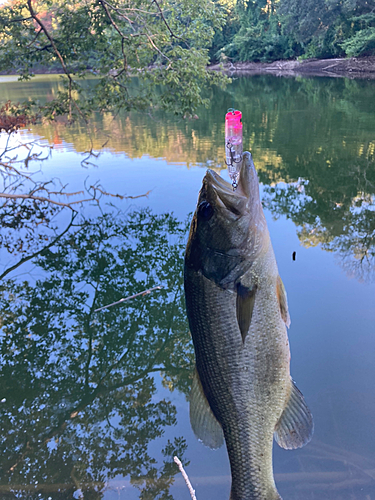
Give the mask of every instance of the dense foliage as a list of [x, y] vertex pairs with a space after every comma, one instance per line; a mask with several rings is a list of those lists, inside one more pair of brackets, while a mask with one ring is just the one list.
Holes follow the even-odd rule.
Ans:
[[[36, 70], [57, 71], [65, 73], [64, 88], [42, 107], [43, 115], [50, 119], [60, 115], [84, 118], [93, 111], [110, 111], [160, 108], [185, 116], [193, 116], [198, 106], [205, 102], [202, 91], [209, 83], [223, 81], [222, 77], [207, 71], [206, 66], [211, 61], [270, 61], [300, 57], [314, 57], [321, 58], [375, 55], [375, 8], [370, 0], [244, 0], [134, 0], [80, 0], [72, 3], [59, 0], [9, 0], [0, 7], [0, 72], [17, 72], [21, 79], [29, 79]], [[96, 78], [87, 79], [90, 74]]]
[[372, 2], [365, 0], [287, 0], [239, 0], [231, 2], [227, 0], [223, 7], [226, 20], [223, 32], [226, 36], [215, 36], [211, 54], [215, 59], [249, 61], [270, 61], [300, 57], [311, 57], [324, 58], [369, 55], [375, 54], [375, 10]]
[[[223, 21], [220, 12], [210, 0], [197, 1], [193, 0], [151, 0], [81, 0], [74, 2], [59, 0], [9, 0], [0, 10], [0, 71], [18, 73], [23, 80], [30, 78], [36, 70], [58, 71], [65, 74], [65, 88], [43, 107], [44, 114], [50, 119], [60, 115], [85, 118], [93, 110], [103, 111], [160, 108], [183, 115], [195, 114], [196, 107], [204, 102], [201, 89], [209, 83], [223, 78], [207, 71], [208, 51], [215, 29], [219, 29]], [[96, 77], [87, 80], [90, 74]]]

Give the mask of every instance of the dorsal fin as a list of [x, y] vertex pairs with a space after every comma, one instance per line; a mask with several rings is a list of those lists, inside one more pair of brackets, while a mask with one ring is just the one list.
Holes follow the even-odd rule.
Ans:
[[223, 432], [221, 426], [213, 414], [203, 390], [197, 370], [195, 368], [190, 396], [190, 420], [193, 431], [197, 438], [204, 444], [212, 449], [216, 449], [222, 446], [224, 439]]
[[276, 441], [282, 448], [289, 449], [293, 449], [301, 447], [308, 443], [312, 438], [314, 427], [313, 418], [301, 392], [299, 390], [291, 378], [291, 392], [289, 400], [275, 428], [274, 436]]
[[280, 310], [281, 316], [287, 327], [289, 328], [290, 324], [290, 318], [288, 309], [287, 296], [285, 288], [280, 276], [278, 276], [277, 279], [277, 283], [276, 288], [277, 296], [279, 303]]
[[236, 302], [237, 318], [238, 323], [241, 333], [243, 341], [244, 342], [249, 330], [254, 307], [256, 290], [256, 286], [252, 287], [248, 287], [244, 286], [239, 282], [237, 285], [237, 298]]

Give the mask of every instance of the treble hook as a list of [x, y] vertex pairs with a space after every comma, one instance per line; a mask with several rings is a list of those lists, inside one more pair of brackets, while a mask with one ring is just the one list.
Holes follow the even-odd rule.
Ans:
[[235, 160], [234, 155], [234, 150], [232, 149], [232, 145], [229, 141], [226, 146], [229, 152], [231, 162], [229, 163], [228, 164], [225, 158], [225, 162], [227, 166], [232, 166], [234, 162], [235, 163], [240, 163], [242, 160], [242, 156], [241, 154], [238, 161]]
[[[227, 162], [225, 158], [226, 167], [233, 166], [233, 164], [237, 164], [241, 162], [242, 160], [242, 155], [240, 155], [239, 160], [236, 161], [234, 157], [234, 155], [235, 151], [232, 149], [232, 145], [229, 141], [226, 146], [229, 152], [230, 159], [230, 163]], [[237, 178], [236, 173], [232, 180], [232, 184], [233, 190], [234, 192], [238, 186], [238, 184], [236, 178], [236, 176]]]

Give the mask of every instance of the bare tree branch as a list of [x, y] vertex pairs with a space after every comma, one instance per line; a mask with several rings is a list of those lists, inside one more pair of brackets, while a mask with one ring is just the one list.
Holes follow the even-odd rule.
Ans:
[[118, 198], [122, 200], [125, 199], [137, 199], [143, 197], [148, 197], [148, 196], [152, 190], [150, 190], [143, 194], [134, 196], [130, 195], [124, 196], [124, 195], [109, 193], [96, 186], [91, 186], [89, 187], [98, 191], [102, 194], [106, 196], [109, 196]]
[[70, 229], [72, 225], [77, 214], [74, 212], [73, 214], [72, 212], [72, 217], [70, 222], [66, 229], [51, 242], [40, 250], [22, 259], [17, 263], [4, 271], [0, 276], [0, 280], [1, 280], [6, 276], [26, 262], [36, 257], [46, 250], [48, 249], [57, 243]]
[[[128, 17], [121, 13], [105, 0], [98, 0], [98, 2], [102, 7], [106, 13], [108, 18], [110, 22], [114, 28], [119, 34], [123, 40], [127, 40], [130, 38], [126, 35], [124, 35], [120, 29], [111, 15], [107, 6], [110, 6], [113, 10], [117, 11], [118, 15], [129, 22], [132, 25], [132, 21]], [[148, 33], [140, 33], [130, 34], [130, 37], [141, 36], [146, 36], [150, 44], [162, 57], [171, 62], [167, 55], [164, 54], [157, 46], [152, 39], [152, 36]], [[172, 36], [175, 36], [166, 21], [164, 17], [160, 8], [159, 4], [156, 2], [161, 14], [164, 21]], [[132, 26], [133, 30], [134, 30], [133, 26]]]
[[46, 202], [55, 205], [74, 210], [70, 205], [82, 203], [90, 201], [99, 201], [94, 198], [89, 198], [81, 200], [74, 201], [69, 203], [65, 203], [57, 201], [47, 197], [35, 196], [31, 194], [18, 194], [0, 193], [0, 198], [3, 198], [15, 200], [19, 199], [28, 200], [32, 200]]
[[42, 22], [37, 16], [32, 6], [32, 0], [27, 0], [29, 11], [32, 17], [37, 23], [41, 28], [42, 32], [43, 31], [50, 42], [57, 56], [66, 75], [68, 76], [69, 80], [71, 80], [71, 77], [69, 72], [65, 64], [65, 62], [61, 54], [56, 46], [54, 41], [52, 37]]
[[30, 48], [32, 44], [36, 41], [39, 35], [42, 31], [42, 29], [39, 29], [37, 32], [36, 36], [34, 38], [27, 46], [27, 48]]
[[[133, 22], [131, 19], [121, 12], [121, 10], [117, 8], [105, 0], [99, 0], [99, 3], [103, 3], [102, 4], [104, 8], [104, 3], [108, 6], [113, 10], [119, 14], [120, 16], [121, 17], [127, 21], [134, 32]], [[132, 11], [134, 9], [125, 9], [128, 11]]]
[[156, 287], [151, 288], [138, 293], [119, 300], [115, 302], [105, 306], [99, 308], [94, 310], [94, 312], [97, 312], [108, 308], [119, 304], [131, 299], [135, 298], [139, 296], [143, 296], [147, 295], [153, 291], [158, 290], [160, 290], [164, 287], [160, 286], [156, 286]]
[[10, 19], [6, 21], [10, 23], [13, 22], [20, 22], [27, 21], [33, 19], [33, 17], [25, 17], [27, 18], [24, 18]]
[[169, 25], [164, 16], [164, 14], [157, 0], [153, 0], [152, 3], [155, 3], [160, 13], [162, 19], [168, 30], [173, 38], [181, 39], [180, 38], [182, 37], [177, 36], [172, 30]]
[[72, 88], [74, 83], [70, 73], [68, 70], [64, 60], [54, 41], [54, 40], [41, 20], [39, 19], [32, 6], [32, 0], [27, 0], [28, 9], [32, 17], [39, 25], [51, 44], [53, 49], [59, 60], [62, 68], [64, 72], [68, 78], [69, 82], [69, 88], [68, 92], [69, 98], [69, 120], [71, 120], [71, 104], [73, 103], [76, 109], [85, 122], [87, 122], [82, 112], [72, 96]]
[[[123, 39], [128, 39], [128, 36], [124, 35], [113, 19], [106, 5], [106, 2], [103, 0], [98, 0], [99, 5], [101, 5], [110, 21], [110, 22], [112, 25], [122, 38]], [[131, 21], [128, 18], [129, 22]]]
[[188, 476], [183, 467], [181, 462], [177, 456], [174, 456], [174, 461], [177, 465], [182, 475], [189, 490], [190, 495], [192, 500], [197, 500], [196, 496], [195, 495], [195, 491], [192, 486]]

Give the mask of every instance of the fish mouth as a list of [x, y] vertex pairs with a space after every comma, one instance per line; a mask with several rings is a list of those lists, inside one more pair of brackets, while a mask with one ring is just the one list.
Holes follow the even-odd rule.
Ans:
[[212, 205], [220, 208], [229, 210], [236, 217], [249, 213], [254, 202], [259, 201], [259, 185], [257, 176], [251, 153], [245, 151], [242, 157], [238, 182], [238, 186], [234, 189], [232, 184], [223, 179], [219, 174], [212, 170], [208, 170], [203, 181], [202, 193], [207, 201]]

